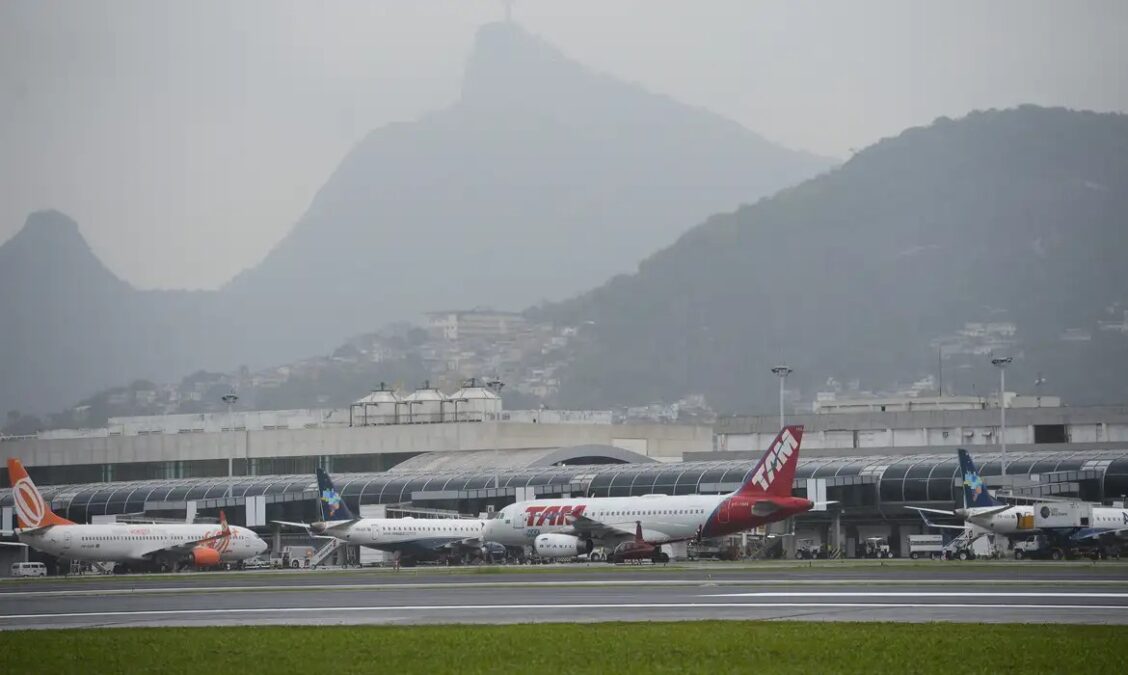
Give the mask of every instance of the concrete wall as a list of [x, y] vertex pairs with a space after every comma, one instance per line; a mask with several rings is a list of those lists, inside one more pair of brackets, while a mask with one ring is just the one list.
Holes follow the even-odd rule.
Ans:
[[712, 446], [712, 429], [704, 426], [656, 425], [559, 424], [484, 422], [477, 423], [341, 427], [200, 433], [159, 434], [55, 439], [29, 438], [6, 439], [0, 446], [6, 456], [20, 457], [28, 466], [48, 466], [239, 458], [249, 456], [253, 458], [498, 449], [550, 448], [591, 444], [612, 445], [662, 460], [680, 460], [683, 452], [709, 451]]
[[[803, 450], [835, 448], [891, 448], [993, 446], [999, 445], [1000, 417], [998, 408], [986, 410], [892, 412], [871, 412], [848, 414], [812, 414], [787, 417], [788, 424], [802, 424], [805, 428]], [[1065, 425], [1067, 441], [1074, 443], [1128, 442], [1128, 408], [1121, 406], [1095, 406], [1080, 408], [1008, 408], [1006, 436], [1007, 445], [1034, 444], [1036, 425]], [[778, 418], [774, 416], [724, 418], [716, 424], [717, 436], [715, 446], [717, 450], [744, 452], [765, 449], [778, 431]], [[1061, 444], [1038, 446], [1051, 449]]]

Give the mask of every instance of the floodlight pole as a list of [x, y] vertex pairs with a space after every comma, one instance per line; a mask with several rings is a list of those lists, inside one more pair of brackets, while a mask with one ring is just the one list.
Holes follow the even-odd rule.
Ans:
[[232, 433], [233, 440], [231, 453], [228, 458], [228, 474], [229, 478], [233, 476], [233, 461], [235, 453], [237, 450], [237, 442], [234, 434], [235, 428], [233, 418], [233, 405], [237, 402], [239, 397], [234, 394], [227, 394], [222, 397], [222, 401], [227, 405], [228, 411], [228, 420], [229, 428]]
[[784, 365], [781, 365], [771, 368], [771, 372], [777, 376], [780, 380], [779, 395], [779, 427], [782, 431], [785, 423], [784, 404], [785, 381], [788, 375], [794, 370], [789, 367]]
[[1006, 409], [1005, 388], [1005, 369], [1013, 361], [1012, 357], [1002, 357], [992, 358], [991, 363], [999, 369], [1000, 379], [999, 396], [1000, 418], [1000, 432], [999, 436], [1001, 451], [1001, 475], [1006, 477], [1006, 417], [1005, 413]]

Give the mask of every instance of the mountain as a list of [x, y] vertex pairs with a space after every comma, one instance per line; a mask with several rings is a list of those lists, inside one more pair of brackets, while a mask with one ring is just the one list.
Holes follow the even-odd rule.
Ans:
[[74, 221], [58, 211], [33, 212], [18, 233], [0, 247], [0, 323], [0, 406], [5, 411], [40, 411], [61, 401], [72, 403], [97, 385], [188, 366], [191, 347], [206, 335], [202, 303], [207, 294], [178, 291], [168, 292], [137, 291], [109, 271], [91, 250]]
[[38, 412], [67, 406], [102, 388], [140, 378], [166, 382], [197, 370], [264, 366], [330, 350], [346, 338], [428, 310], [485, 305], [520, 307], [548, 298], [566, 298], [633, 264], [708, 214], [749, 202], [825, 170], [831, 161], [776, 146], [729, 120], [594, 72], [565, 58], [557, 49], [510, 23], [483, 26], [468, 61], [461, 98], [446, 110], [375, 130], [352, 150], [322, 188], [304, 216], [261, 262], [216, 292], [137, 291], [107, 271], [92, 254], [73, 223], [59, 214], [35, 214], [20, 234], [0, 247], [0, 280], [5, 282], [0, 311], [7, 328], [0, 342], [0, 409]]
[[565, 298], [633, 265], [709, 214], [760, 198], [829, 168], [830, 161], [775, 146], [734, 122], [587, 69], [513, 23], [482, 26], [467, 64], [461, 97], [450, 107], [412, 122], [378, 128], [353, 149], [318, 194], [304, 217], [258, 266], [235, 278], [223, 293], [234, 308], [264, 310], [244, 316], [242, 333], [268, 327], [260, 348], [272, 361], [328, 350], [343, 337], [429, 310], [487, 305], [518, 308], [549, 298]]
[[1128, 120], [1127, 116], [1029, 107], [974, 113], [956, 121], [944, 118], [863, 149], [842, 167], [730, 214], [714, 216], [640, 264], [636, 273], [620, 276], [572, 300], [531, 310], [532, 315], [587, 328], [573, 364], [562, 376], [561, 404], [588, 406], [674, 400], [688, 392], [703, 392], [714, 406], [728, 411], [773, 409], [779, 386], [768, 367], [783, 362], [795, 369], [787, 384], [810, 400], [819, 389], [853, 380], [860, 389], [889, 391], [907, 383], [905, 378], [936, 374], [938, 353], [943, 353], [945, 392], [982, 393], [997, 389], [998, 375], [988, 363], [989, 350], [1017, 355], [1007, 377], [1008, 389], [1032, 392], [1037, 376], [1046, 379], [1046, 390], [1077, 404], [1128, 400], [1128, 267], [1123, 262], [1128, 240]]

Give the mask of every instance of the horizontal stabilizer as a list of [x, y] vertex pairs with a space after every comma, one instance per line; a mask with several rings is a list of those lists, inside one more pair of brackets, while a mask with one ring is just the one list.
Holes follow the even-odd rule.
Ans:
[[954, 511], [912, 506], [905, 506], [905, 508], [920, 512], [924, 512], [955, 517], [956, 515]]
[[275, 524], [302, 529], [309, 530], [311, 526], [307, 523], [274, 520], [270, 523]]

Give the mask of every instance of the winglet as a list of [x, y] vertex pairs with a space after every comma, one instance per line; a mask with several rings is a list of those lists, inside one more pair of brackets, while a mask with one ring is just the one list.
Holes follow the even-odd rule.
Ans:
[[74, 525], [73, 521], [68, 520], [59, 516], [52, 511], [33, 482], [19, 459], [10, 457], [7, 461], [8, 472], [17, 519], [17, 526], [21, 529], [30, 529], [56, 525]]
[[635, 541], [640, 543], [644, 542], [641, 521], [636, 521]]
[[803, 432], [803, 426], [796, 425], [785, 427], [779, 432], [765, 453], [740, 489], [735, 493], [743, 495], [790, 497], [796, 469]]

